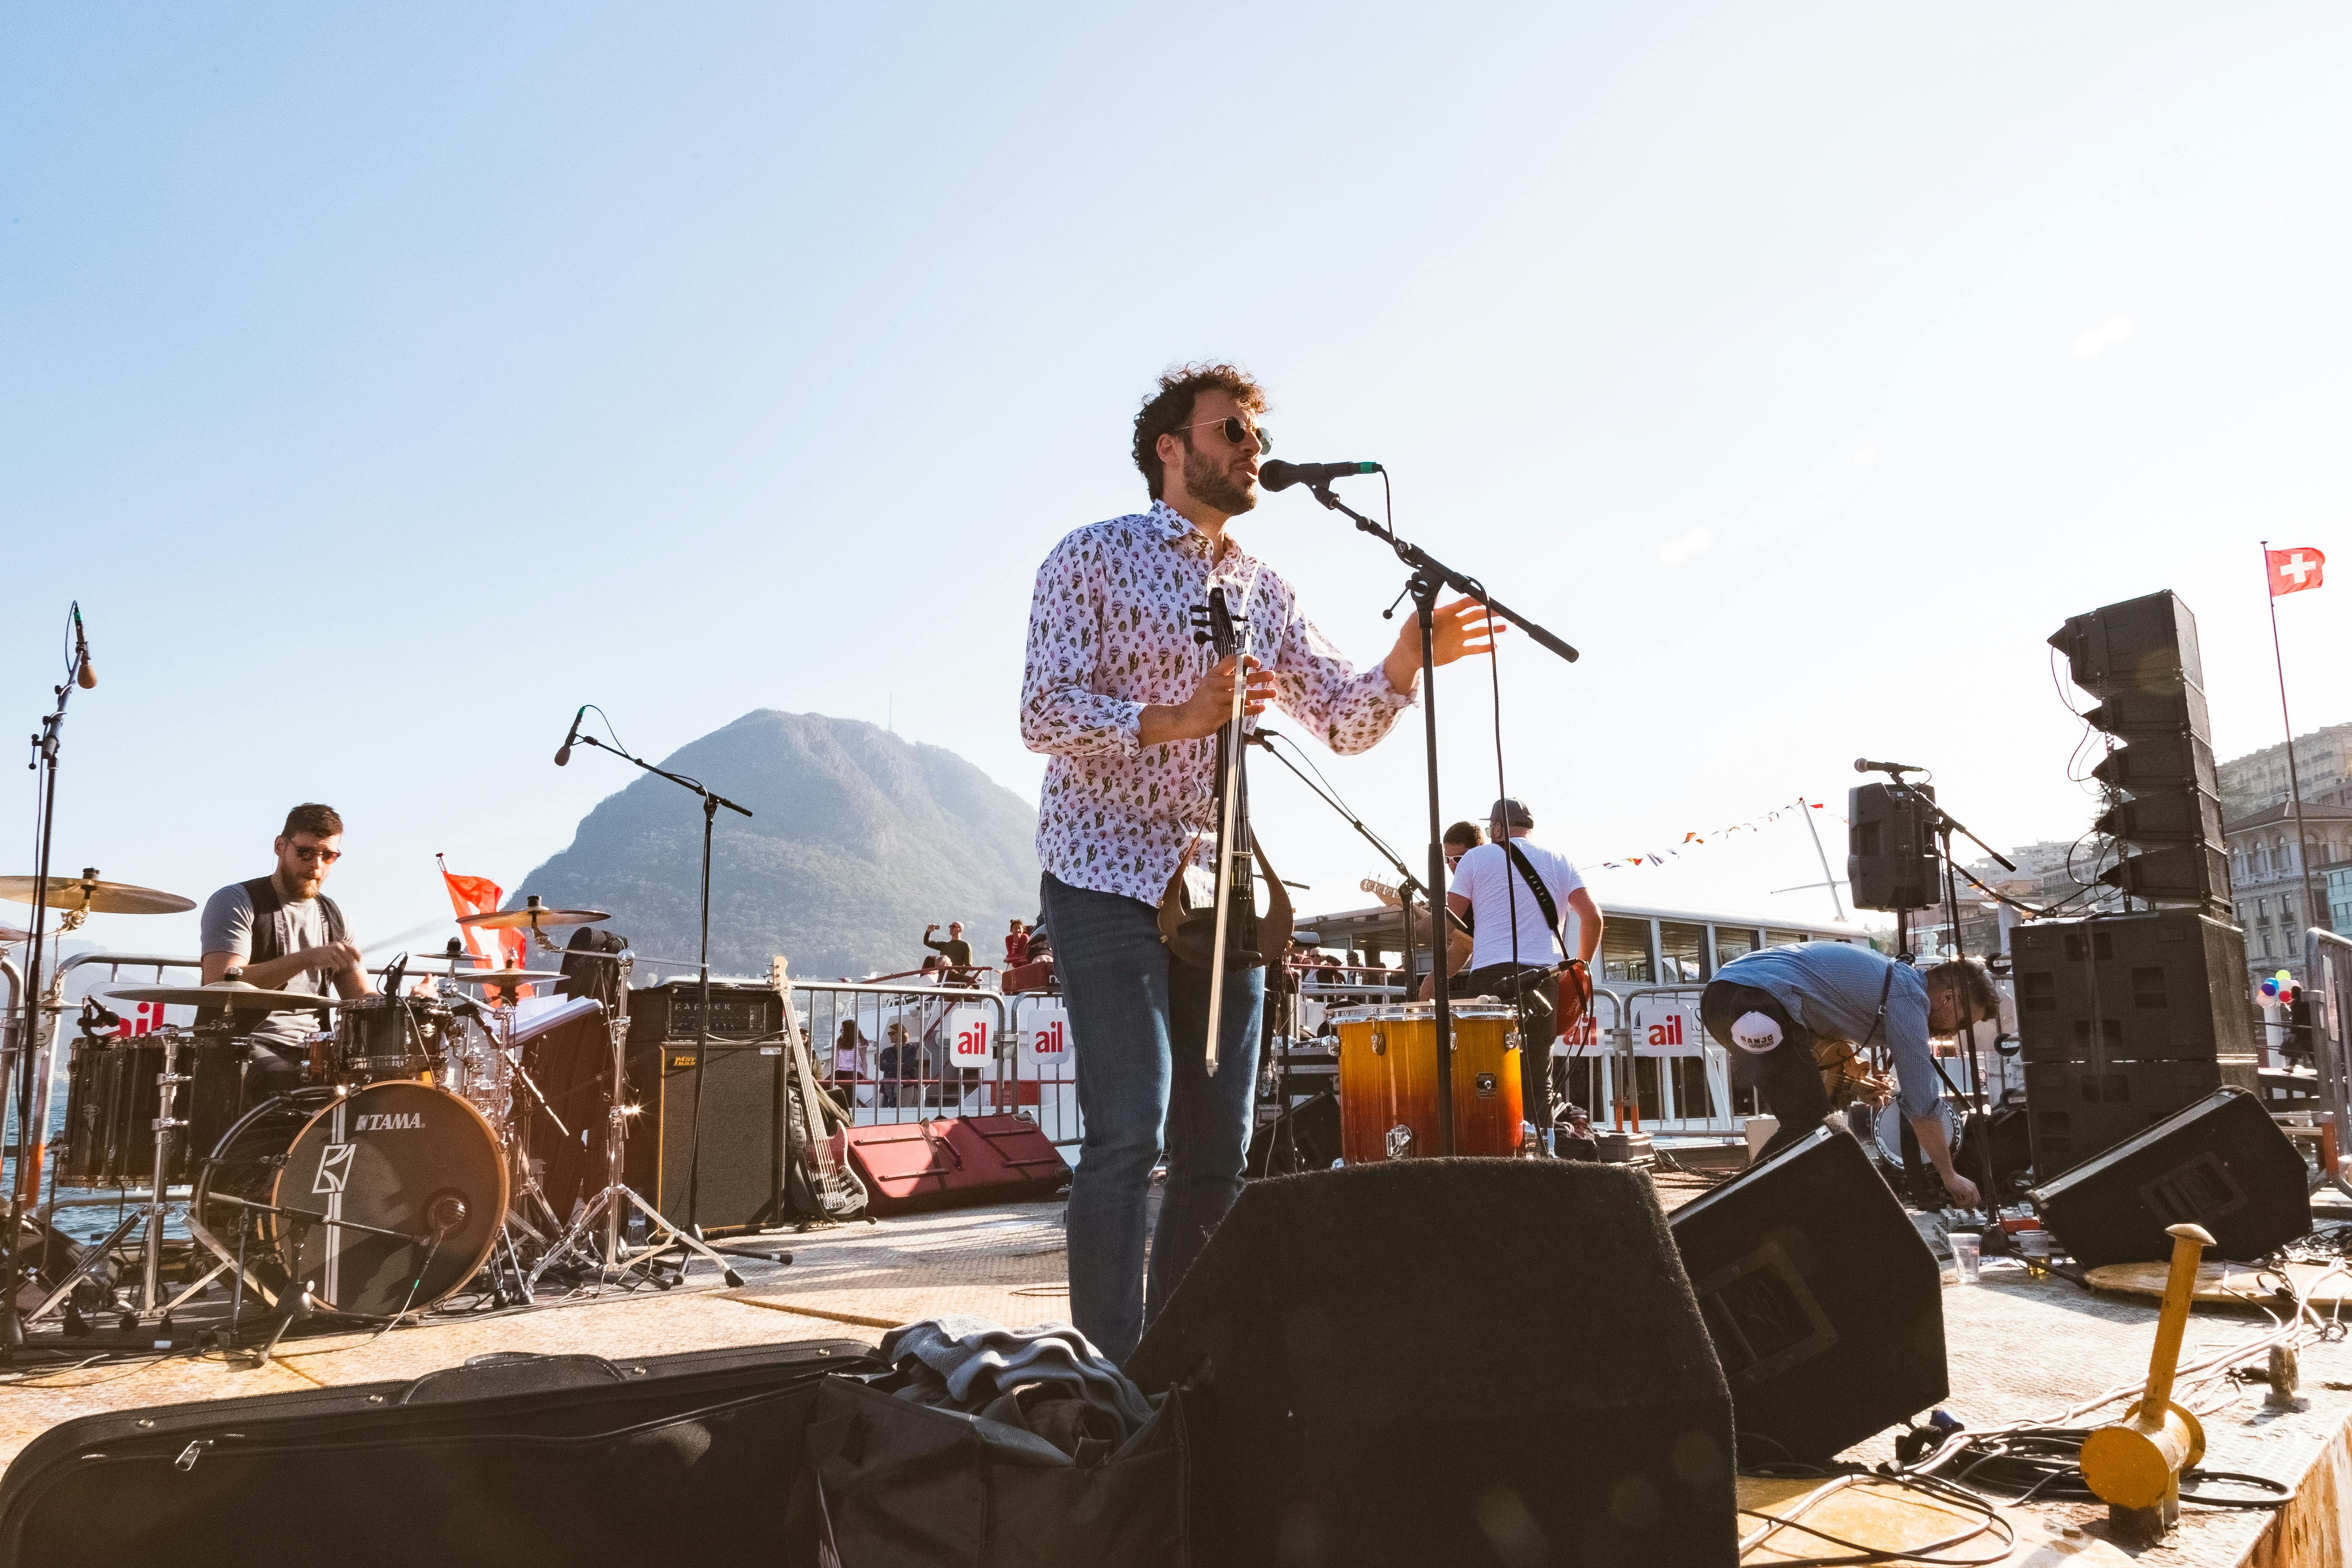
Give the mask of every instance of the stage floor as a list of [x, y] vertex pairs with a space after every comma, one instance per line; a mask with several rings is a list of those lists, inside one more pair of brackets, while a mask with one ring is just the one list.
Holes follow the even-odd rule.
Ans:
[[[145, 1363], [18, 1372], [0, 1381], [0, 1460], [50, 1426], [84, 1413], [415, 1376], [492, 1350], [638, 1355], [754, 1342], [840, 1336], [877, 1342], [889, 1325], [946, 1312], [970, 1313], [1016, 1325], [1067, 1317], [1062, 1205], [1052, 1203], [974, 1209], [727, 1242], [746, 1284], [723, 1289], [713, 1272], [698, 1267], [689, 1284], [458, 1320], [442, 1318], [379, 1336], [344, 1335], [289, 1341], [270, 1367], [247, 1371], [184, 1355]], [[2187, 1510], [2179, 1533], [2164, 1547], [2119, 1558], [2104, 1542], [2101, 1508], [2029, 1505], [2014, 1564], [2138, 1561], [2152, 1565], [2315, 1564], [2342, 1561], [2339, 1544], [2352, 1538], [2352, 1342], [2338, 1340], [2303, 1352], [2304, 1412], [2267, 1413], [2259, 1384], [2205, 1418], [2209, 1468], [2260, 1474], [2303, 1489], [2294, 1514]], [[1953, 1394], [1946, 1407], [1970, 1427], [2055, 1417], [2069, 1405], [2144, 1375], [2156, 1315], [2153, 1301], [2103, 1294], [1996, 1261], [1975, 1287], [1946, 1282], [1945, 1305]], [[2190, 1320], [2188, 1357], [2253, 1337], [2270, 1321], [2256, 1310], [2199, 1308]], [[1669, 1207], [1705, 1189], [1692, 1179], [1666, 1173], [1658, 1184]], [[1891, 1434], [1859, 1447], [1847, 1457], [1873, 1464], [1894, 1455]], [[2300, 1542], [2263, 1541], [2281, 1525], [2303, 1534]], [[758, 1257], [782, 1248], [794, 1257], [788, 1267]], [[1779, 1561], [1768, 1545], [1748, 1561]]]

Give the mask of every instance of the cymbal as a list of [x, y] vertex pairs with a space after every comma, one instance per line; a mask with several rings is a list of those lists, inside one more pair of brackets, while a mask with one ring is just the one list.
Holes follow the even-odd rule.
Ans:
[[150, 985], [94, 988], [95, 993], [115, 1000], [198, 1006], [227, 1005], [235, 1011], [270, 1011], [315, 1008], [331, 1005], [329, 998], [310, 994], [265, 990], [239, 982], [224, 982], [208, 985]]
[[458, 970], [450, 977], [459, 984], [479, 984], [509, 985], [564, 978], [561, 972], [508, 968], [497, 970]]
[[550, 909], [533, 904], [521, 909], [459, 917], [457, 924], [483, 929], [507, 929], [575, 925], [601, 921], [612, 917], [605, 911]]
[[[68, 879], [51, 876], [47, 891], [46, 906], [56, 909], [86, 909], [94, 913], [155, 914], [183, 912], [196, 908], [194, 900], [180, 896], [133, 885], [100, 880], [94, 878]], [[36, 877], [0, 877], [0, 900], [33, 904]]]

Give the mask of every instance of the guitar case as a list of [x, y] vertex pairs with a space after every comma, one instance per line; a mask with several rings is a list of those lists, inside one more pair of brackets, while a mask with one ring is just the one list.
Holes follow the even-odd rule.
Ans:
[[883, 1369], [863, 1342], [820, 1339], [611, 1361], [590, 1355], [499, 1354], [413, 1379], [112, 1412], [71, 1419], [34, 1439], [0, 1478], [0, 1568], [180, 1568], [220, 1562], [257, 1568], [575, 1565], [594, 1563], [775, 1563], [779, 1516], [807, 1451], [806, 1430], [819, 1384], [830, 1373], [868, 1374]]

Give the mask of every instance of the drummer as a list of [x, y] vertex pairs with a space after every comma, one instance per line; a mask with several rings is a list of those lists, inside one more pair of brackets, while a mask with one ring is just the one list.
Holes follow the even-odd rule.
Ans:
[[[234, 978], [262, 989], [327, 995], [330, 988], [347, 998], [372, 991], [358, 947], [349, 941], [341, 910], [321, 888], [341, 853], [342, 818], [329, 805], [308, 802], [292, 808], [274, 846], [278, 864], [269, 875], [222, 888], [206, 901], [201, 924], [203, 978], [207, 985]], [[256, 1047], [248, 1070], [248, 1103], [297, 1087], [301, 1079], [309, 1035], [330, 1026], [324, 1008], [272, 1012], [248, 1029]]]

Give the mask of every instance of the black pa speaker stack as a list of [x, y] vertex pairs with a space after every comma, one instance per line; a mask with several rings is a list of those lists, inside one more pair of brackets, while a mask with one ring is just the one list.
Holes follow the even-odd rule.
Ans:
[[2066, 659], [2073, 682], [2100, 700], [2082, 717], [2117, 742], [2092, 773], [2104, 787], [2104, 808], [2094, 826], [2113, 842], [2114, 861], [2097, 880], [2151, 908], [2066, 921], [2037, 921], [2016, 929], [2011, 942], [2034, 1173], [2044, 1183], [2230, 1083], [2253, 1087], [2258, 1067], [2250, 1028], [2243, 935], [2233, 922], [2216, 772], [2195, 619], [2178, 595], [2165, 591], [2073, 616], [2048, 640]]
[[1844, 1448], [1936, 1405], [1948, 1394], [1939, 1268], [1900, 1204], [1854, 1138], [1825, 1126], [1673, 1213], [1670, 1228], [1729, 1384], [1741, 1463], [1825, 1463]]
[[1318, 1172], [1249, 1184], [1129, 1360], [1127, 1370], [1149, 1394], [1187, 1380], [1199, 1400], [1193, 1519], [1221, 1539], [1191, 1542], [1198, 1562], [1366, 1565], [1489, 1563], [1597, 1565], [1733, 1564], [1737, 1555], [1731, 1404], [1695, 1298], [1650, 1184], [1633, 1172], [1582, 1163], [1437, 1159]]

